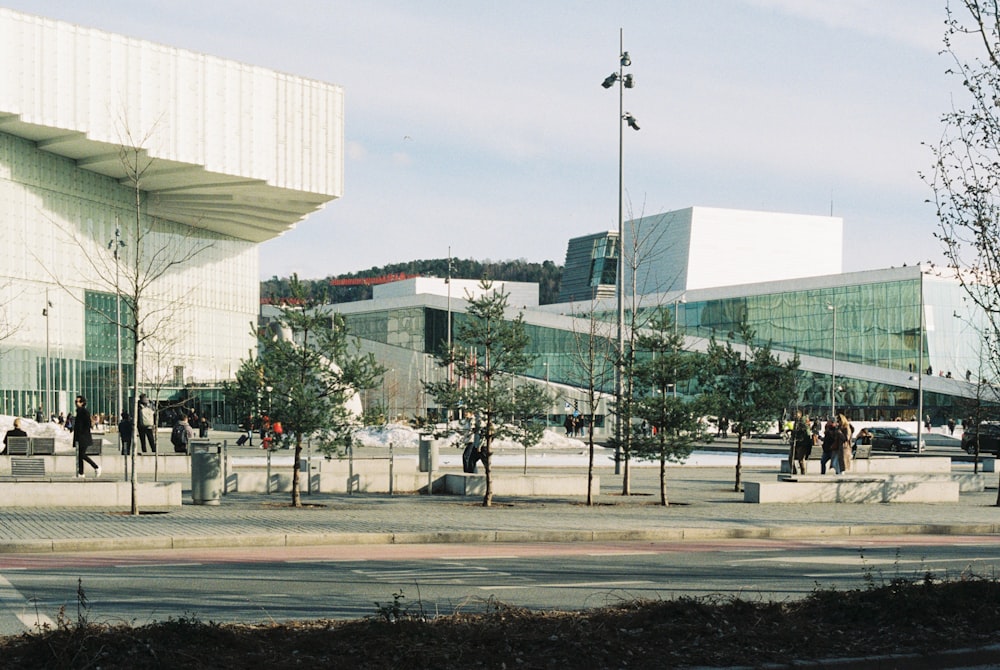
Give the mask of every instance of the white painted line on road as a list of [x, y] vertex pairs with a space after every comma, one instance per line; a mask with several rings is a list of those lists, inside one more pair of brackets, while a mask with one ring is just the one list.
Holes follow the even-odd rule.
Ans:
[[865, 567], [889, 565], [925, 565], [933, 563], [965, 563], [979, 561], [991, 562], [997, 560], [992, 557], [988, 558], [966, 557], [927, 559], [922, 558], [914, 559], [901, 559], [893, 557], [880, 558], [865, 556], [866, 557], [839, 554], [833, 555], [810, 557], [799, 556], [767, 557], [727, 561], [732, 565], [754, 563], [786, 563], [838, 565]]
[[593, 552], [585, 554], [590, 557], [615, 557], [620, 556], [624, 557], [631, 556], [635, 556], [658, 555], [658, 552], [650, 551], [607, 551], [603, 552]]
[[117, 569], [136, 568], [147, 569], [151, 567], [199, 567], [203, 565], [202, 563], [192, 562], [179, 562], [171, 563], [167, 562], [163, 563], [158, 562], [140, 563], [130, 563], [114, 565], [113, 567]]
[[484, 586], [476, 587], [480, 590], [507, 590], [549, 588], [585, 588], [635, 586], [652, 584], [654, 582], [647, 580], [630, 580], [628, 581], [575, 582], [559, 583], [534, 583], [522, 585], [506, 585]]
[[54, 623], [51, 618], [37, 610], [38, 605], [28, 600], [4, 577], [0, 575], [0, 610], [10, 610], [25, 627], [29, 629], [48, 627], [54, 627]]

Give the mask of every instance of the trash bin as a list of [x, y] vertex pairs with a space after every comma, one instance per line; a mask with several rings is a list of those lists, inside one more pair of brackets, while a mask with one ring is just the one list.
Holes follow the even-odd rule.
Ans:
[[438, 470], [439, 452], [439, 441], [428, 436], [424, 436], [420, 438], [418, 456], [418, 468], [420, 472], [432, 472]]
[[192, 441], [190, 445], [191, 471], [191, 492], [193, 504], [210, 505], [219, 505], [221, 500], [223, 481], [221, 455], [221, 445], [217, 443], [211, 444]]

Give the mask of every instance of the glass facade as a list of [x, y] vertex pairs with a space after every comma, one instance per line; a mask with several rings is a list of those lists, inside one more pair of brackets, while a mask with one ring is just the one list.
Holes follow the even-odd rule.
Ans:
[[[75, 395], [84, 394], [93, 413], [116, 414], [118, 393], [117, 338], [114, 325], [116, 275], [122, 281], [122, 317], [128, 317], [128, 269], [136, 264], [137, 239], [134, 194], [117, 180], [79, 169], [74, 162], [40, 150], [32, 142], [0, 132], [0, 241], [9, 249], [31, 249], [31, 253], [10, 254], [0, 269], [0, 324], [17, 324], [0, 345], [0, 412], [33, 417], [40, 407], [44, 414], [71, 412]], [[167, 401], [187, 397], [220, 413], [211, 417], [214, 423], [230, 423], [216, 395], [256, 343], [253, 332], [259, 313], [259, 267], [256, 243], [147, 216], [140, 211], [143, 256], [140, 260], [150, 280], [142, 292], [142, 330], [147, 339], [140, 352], [139, 386], [151, 395]], [[132, 337], [122, 330], [123, 378], [127, 388], [134, 379]], [[121, 227], [120, 268], [107, 244], [116, 239], [116, 223]]]
[[[922, 268], [911, 267], [736, 287], [694, 290], [638, 298], [637, 320], [640, 325], [661, 305], [676, 319], [678, 329], [697, 350], [711, 337], [724, 341], [745, 320], [754, 331], [758, 344], [769, 343], [774, 351], [803, 357], [794, 405], [815, 415], [828, 415], [832, 404], [857, 420], [914, 420], [921, 408], [937, 426], [951, 417], [963, 417], [972, 384], [931, 384], [949, 378], [963, 382], [983, 369], [977, 322], [957, 283], [926, 274]], [[567, 303], [525, 312], [530, 354], [535, 357], [525, 376], [550, 383], [566, 399], [592, 379], [603, 394], [614, 394], [614, 371], [610, 361], [616, 348], [615, 299], [590, 303]], [[439, 353], [447, 337], [448, 311], [425, 304], [421, 296], [413, 296], [406, 307], [381, 308], [378, 301], [354, 305], [344, 315], [351, 333], [363, 339], [428, 357]], [[592, 316], [597, 322], [591, 325], [598, 350], [592, 375], [585, 361]], [[457, 303], [451, 319], [453, 328], [466, 317]], [[681, 394], [697, 392], [695, 386], [681, 383], [678, 390]], [[406, 365], [404, 356], [390, 353], [396, 366]], [[427, 378], [424, 372], [416, 369], [411, 378]], [[560, 423], [559, 414], [549, 418]]]

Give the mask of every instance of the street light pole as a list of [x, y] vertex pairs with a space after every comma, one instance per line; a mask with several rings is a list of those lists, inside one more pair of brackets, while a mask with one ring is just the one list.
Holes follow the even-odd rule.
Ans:
[[[679, 312], [679, 303], [686, 303], [686, 298], [683, 294], [674, 300], [674, 331], [675, 339], [678, 332]], [[673, 396], [676, 400], [677, 394], [677, 388], [678, 384], [676, 367], [674, 373]]]
[[45, 306], [43, 309], [43, 315], [46, 319], [45, 323], [46, 329], [46, 368], [45, 373], [46, 379], [45, 406], [45, 412], [43, 416], [43, 420], [48, 421], [50, 416], [53, 412], [53, 397], [51, 374], [50, 343], [50, 324], [49, 320], [52, 304], [49, 299], [48, 292], [46, 288], [45, 299]]
[[607, 89], [617, 83], [619, 90], [619, 150], [618, 173], [618, 254], [616, 275], [617, 325], [617, 360], [615, 366], [615, 397], [619, 416], [615, 426], [616, 442], [615, 474], [620, 474], [620, 452], [624, 434], [621, 418], [621, 410], [623, 403], [623, 367], [625, 357], [624, 336], [624, 217], [623, 188], [623, 147], [624, 123], [636, 130], [640, 129], [634, 117], [624, 111], [623, 102], [623, 92], [625, 88], [633, 88], [634, 84], [633, 75], [624, 75], [624, 68], [631, 65], [630, 55], [623, 48], [623, 29], [620, 29], [620, 54], [618, 71], [610, 75], [602, 82], [602, 86]]
[[827, 304], [827, 309], [832, 311], [833, 320], [832, 329], [831, 373], [831, 387], [830, 396], [831, 418], [836, 418], [836, 404], [835, 400], [836, 386], [836, 347], [837, 325], [837, 314], [836, 305], [831, 304]]

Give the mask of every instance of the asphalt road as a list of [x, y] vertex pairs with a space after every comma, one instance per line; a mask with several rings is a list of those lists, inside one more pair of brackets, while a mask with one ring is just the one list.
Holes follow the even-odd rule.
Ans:
[[[401, 593], [401, 606], [435, 614], [482, 610], [491, 599], [536, 609], [582, 609], [631, 599], [721, 595], [771, 599], [801, 598], [817, 588], [860, 589], [870, 580], [881, 583], [896, 577], [922, 579], [926, 573], [953, 578], [962, 574], [995, 575], [1000, 569], [1000, 537], [920, 537], [910, 536], [791, 541], [753, 540], [563, 544], [343, 546], [231, 550], [223, 549], [159, 552], [105, 552], [92, 554], [0, 555], [0, 634], [14, 634], [58, 619], [60, 610], [74, 622], [80, 613], [92, 621], [142, 623], [181, 617], [220, 622], [252, 622], [375, 616]], [[87, 609], [78, 611], [78, 587], [86, 595]]]

